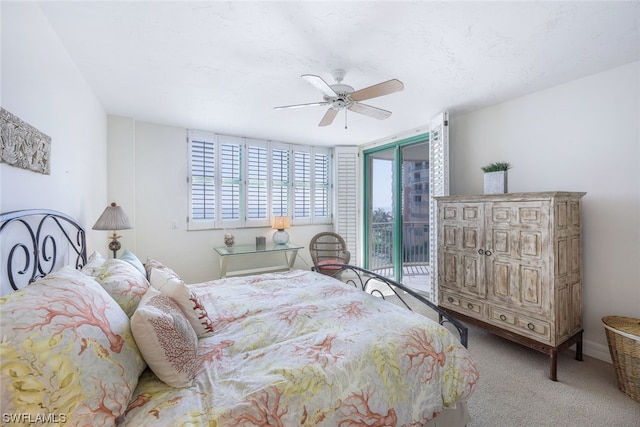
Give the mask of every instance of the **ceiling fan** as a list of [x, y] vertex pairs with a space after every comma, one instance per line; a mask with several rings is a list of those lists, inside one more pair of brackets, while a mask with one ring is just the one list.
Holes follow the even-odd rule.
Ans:
[[315, 106], [324, 106], [328, 104], [329, 108], [318, 125], [321, 126], [327, 126], [331, 124], [340, 110], [345, 110], [345, 121], [346, 119], [346, 110], [348, 110], [381, 120], [389, 117], [392, 113], [388, 111], [359, 102], [366, 100], [400, 91], [404, 88], [403, 83], [396, 79], [390, 80], [355, 91], [353, 87], [342, 83], [345, 74], [345, 70], [337, 69], [332, 74], [337, 84], [330, 85], [323, 80], [320, 76], [309, 74], [305, 74], [301, 76], [307, 82], [322, 92], [324, 100], [320, 102], [274, 107], [274, 110]]

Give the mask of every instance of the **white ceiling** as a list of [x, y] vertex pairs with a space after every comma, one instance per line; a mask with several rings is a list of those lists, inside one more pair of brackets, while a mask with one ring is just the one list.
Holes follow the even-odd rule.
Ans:
[[[443, 110], [457, 115], [640, 59], [640, 2], [595, 2], [471, 2], [391, 1], [323, 2], [117, 1], [46, 1], [39, 4], [57, 34], [107, 112], [144, 121], [250, 137], [323, 145], [353, 145], [374, 141], [415, 130]], [[343, 82], [359, 89], [396, 77], [405, 84], [404, 91], [366, 101], [365, 103], [394, 112], [390, 118], [381, 121], [350, 112], [346, 131], [344, 113], [340, 113], [331, 127], [317, 127], [327, 107], [274, 110], [274, 106], [322, 101], [321, 93], [299, 77], [303, 74], [317, 74], [333, 85], [331, 72], [338, 67], [347, 71]]]

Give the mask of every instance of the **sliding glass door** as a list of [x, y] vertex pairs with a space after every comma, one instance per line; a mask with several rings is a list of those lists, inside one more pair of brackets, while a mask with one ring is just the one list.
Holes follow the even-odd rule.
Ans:
[[[403, 276], [411, 277], [428, 276], [429, 252], [429, 159], [428, 142], [422, 142], [399, 148], [401, 152], [402, 208], [402, 246], [401, 257]], [[417, 287], [428, 289], [428, 280], [421, 284], [418, 279], [407, 282]]]
[[368, 257], [368, 268], [374, 270], [387, 277], [395, 277], [394, 247], [397, 247], [395, 240], [397, 233], [395, 226], [395, 221], [398, 204], [395, 196], [396, 190], [395, 179], [395, 150], [387, 149], [382, 151], [371, 153], [368, 157], [369, 172], [366, 178], [370, 188], [367, 209], [369, 222], [365, 234], [368, 238]]
[[367, 194], [365, 205], [367, 214], [365, 218], [365, 258], [368, 268], [380, 274], [419, 288], [420, 282], [426, 292], [428, 285], [429, 243], [429, 153], [427, 135], [419, 138], [405, 140], [375, 149], [365, 151], [365, 178]]

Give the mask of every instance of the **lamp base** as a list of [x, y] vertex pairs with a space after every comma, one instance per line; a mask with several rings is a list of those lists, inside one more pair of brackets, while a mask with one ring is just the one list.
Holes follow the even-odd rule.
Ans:
[[273, 242], [277, 245], [284, 245], [288, 244], [289, 240], [289, 234], [283, 229], [278, 229], [273, 235]]
[[117, 251], [121, 249], [121, 245], [119, 241], [118, 240], [121, 236], [117, 235], [115, 231], [113, 231], [113, 235], [109, 237], [113, 240], [109, 243], [109, 248], [113, 253], [113, 257], [117, 259]]

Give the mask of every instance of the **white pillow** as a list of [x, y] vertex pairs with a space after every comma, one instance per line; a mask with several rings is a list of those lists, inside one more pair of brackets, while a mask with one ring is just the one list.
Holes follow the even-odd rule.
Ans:
[[198, 339], [191, 325], [175, 302], [150, 286], [131, 318], [131, 329], [138, 347], [148, 365], [160, 380], [171, 386], [180, 388], [191, 386], [197, 365], [197, 357]]
[[94, 251], [88, 258], [87, 263], [82, 267], [81, 271], [89, 276], [93, 276], [96, 269], [103, 265], [107, 261], [98, 251]]
[[173, 299], [182, 310], [191, 324], [198, 338], [207, 337], [213, 335], [213, 320], [211, 317], [212, 307], [206, 303], [206, 299], [199, 295], [183, 281], [178, 277], [164, 270], [160, 270], [153, 268], [151, 271], [150, 280], [151, 286], [158, 290], [163, 294]]

